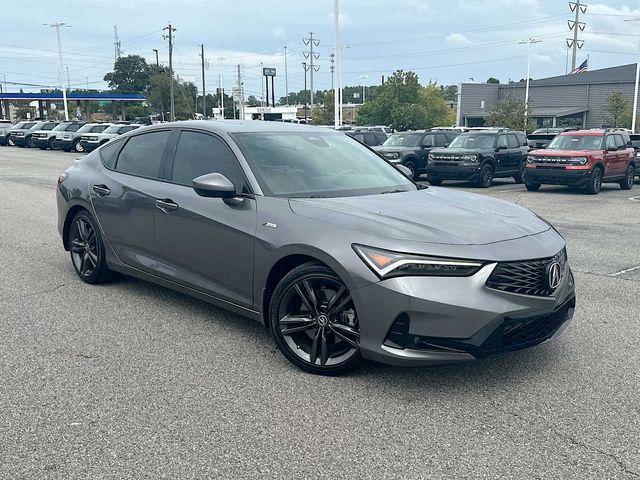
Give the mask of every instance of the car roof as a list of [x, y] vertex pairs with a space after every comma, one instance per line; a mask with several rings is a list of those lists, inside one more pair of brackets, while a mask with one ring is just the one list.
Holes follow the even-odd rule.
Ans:
[[601, 129], [593, 129], [591, 130], [581, 130], [569, 131], [560, 133], [561, 136], [582, 135], [599, 136], [603, 136], [606, 132], [605, 130]]
[[313, 132], [317, 133], [343, 135], [345, 131], [335, 131], [331, 129], [310, 125], [305, 125], [290, 123], [254, 120], [189, 120], [185, 121], [180, 121], [163, 123], [146, 127], [146, 131], [169, 127], [192, 128], [202, 130], [207, 130], [216, 133], [252, 133], [275, 132]]

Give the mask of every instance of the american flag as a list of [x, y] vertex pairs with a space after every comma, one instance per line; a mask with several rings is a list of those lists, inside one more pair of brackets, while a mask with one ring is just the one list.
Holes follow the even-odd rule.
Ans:
[[586, 72], [588, 69], [588, 59], [587, 58], [581, 65], [570, 72], [569, 73], [570, 75], [579, 73]]

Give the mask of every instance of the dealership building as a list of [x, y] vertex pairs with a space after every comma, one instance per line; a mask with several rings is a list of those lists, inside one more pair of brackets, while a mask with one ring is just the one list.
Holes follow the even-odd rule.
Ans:
[[[636, 64], [626, 65], [530, 81], [529, 104], [530, 117], [537, 121], [540, 127], [571, 127], [594, 128], [608, 126], [609, 119], [603, 108], [609, 94], [619, 89], [631, 102], [633, 98]], [[507, 96], [512, 96], [524, 102], [526, 81], [507, 84], [491, 84], [463, 83], [459, 85], [457, 112], [457, 125], [473, 127], [484, 126], [490, 107]]]

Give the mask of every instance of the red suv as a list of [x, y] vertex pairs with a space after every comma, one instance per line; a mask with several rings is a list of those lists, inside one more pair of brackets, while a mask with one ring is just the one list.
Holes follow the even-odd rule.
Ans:
[[585, 188], [588, 194], [598, 194], [603, 182], [617, 182], [623, 190], [632, 189], [636, 167], [634, 150], [627, 135], [620, 131], [612, 130], [595, 129], [565, 132], [556, 136], [546, 149], [535, 150], [530, 152], [527, 158], [525, 181], [528, 190], [535, 191], [543, 184], [567, 185]]

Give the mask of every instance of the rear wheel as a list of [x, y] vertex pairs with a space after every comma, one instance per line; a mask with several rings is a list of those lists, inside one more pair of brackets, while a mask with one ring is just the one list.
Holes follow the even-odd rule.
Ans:
[[525, 185], [527, 190], [530, 191], [537, 191], [540, 189], [541, 185], [540, 183], [531, 183], [527, 182]]
[[602, 170], [598, 167], [594, 168], [590, 177], [585, 191], [589, 194], [597, 194], [600, 192], [602, 181]]
[[81, 211], [76, 215], [72, 221], [69, 233], [69, 243], [71, 260], [75, 270], [80, 279], [85, 282], [91, 284], [96, 284], [103, 283], [111, 279], [113, 274], [108, 268], [106, 262], [104, 245], [98, 228], [92, 216], [86, 211]]
[[443, 181], [441, 178], [433, 177], [429, 176], [428, 179], [429, 183], [432, 185], [437, 186], [441, 185]]
[[518, 174], [514, 175], [514, 179], [516, 183], [517, 184], [521, 184], [525, 183], [526, 167], [526, 162], [524, 161], [522, 162], [521, 162]]
[[622, 190], [629, 190], [633, 187], [635, 176], [635, 169], [633, 165], [629, 165], [625, 173], [625, 176], [623, 180], [619, 183]]
[[491, 186], [493, 179], [493, 175], [494, 171], [492, 165], [487, 163], [483, 165], [478, 176], [476, 183], [477, 186], [481, 188], [487, 188]]
[[348, 289], [340, 278], [329, 268], [313, 263], [308, 263], [295, 268], [282, 279], [274, 291], [269, 308], [269, 325], [278, 347], [283, 354], [291, 363], [308, 372], [324, 375], [338, 375], [353, 369], [361, 360], [359, 323], [354, 304]]

